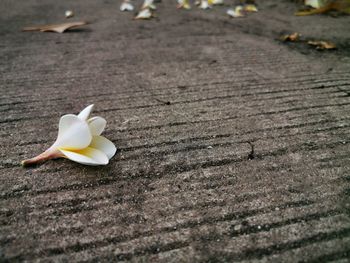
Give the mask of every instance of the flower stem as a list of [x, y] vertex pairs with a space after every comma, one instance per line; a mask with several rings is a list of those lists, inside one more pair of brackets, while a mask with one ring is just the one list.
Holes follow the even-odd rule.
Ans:
[[23, 160], [20, 164], [24, 167], [33, 165], [44, 162], [48, 160], [53, 159], [60, 157], [62, 157], [62, 154], [58, 151], [53, 151], [49, 149], [35, 157], [31, 158], [32, 159]]

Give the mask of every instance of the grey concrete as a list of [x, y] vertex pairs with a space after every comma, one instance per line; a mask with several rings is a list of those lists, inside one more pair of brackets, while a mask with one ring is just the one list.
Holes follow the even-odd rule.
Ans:
[[[1, 0], [0, 5], [0, 150], [0, 261], [74, 262], [79, 261], [182, 262], [309, 262], [332, 261], [346, 262], [350, 254], [349, 182], [350, 42], [349, 16], [326, 16], [294, 17], [297, 5], [291, 1], [260, 1], [260, 12], [243, 19], [233, 20], [224, 16], [225, 6], [206, 12], [196, 9], [190, 12], [175, 9], [175, 3], [163, 0], [158, 6], [158, 18], [150, 21], [131, 21], [132, 14], [118, 12], [119, 2], [108, 0], [43, 1], [33, 0], [19, 1]], [[59, 116], [68, 113], [76, 113], [91, 102], [95, 104], [95, 114], [103, 116], [109, 122], [104, 135], [118, 145], [119, 151], [108, 166], [91, 168], [65, 160], [50, 161], [40, 166], [26, 169], [20, 167], [18, 162], [44, 151], [56, 139]], [[91, 24], [81, 29], [62, 34], [19, 31], [23, 26], [62, 22], [66, 8], [76, 12], [75, 20], [89, 20]], [[321, 39], [334, 41], [339, 47], [338, 51], [324, 52], [317, 51], [302, 43], [281, 43], [278, 39], [282, 33], [302, 32], [304, 39]]]

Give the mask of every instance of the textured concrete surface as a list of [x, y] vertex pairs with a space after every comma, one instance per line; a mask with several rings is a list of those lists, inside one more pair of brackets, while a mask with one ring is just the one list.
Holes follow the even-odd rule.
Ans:
[[[0, 5], [0, 156], [0, 261], [72, 262], [81, 261], [180, 262], [347, 262], [350, 255], [349, 179], [350, 73], [350, 33], [348, 16], [328, 16], [296, 17], [292, 15], [297, 9], [295, 2], [264, 0], [259, 3], [260, 12], [243, 19], [231, 20], [224, 16], [225, 6], [206, 12], [195, 9], [190, 12], [176, 10], [173, 2], [164, 0], [158, 7], [158, 19], [150, 21], [131, 21], [132, 13], [119, 13], [119, 1], [67, 0], [33, 0], [19, 1], [1, 0]], [[28, 169], [20, 168], [19, 162], [43, 151], [56, 139], [58, 118], [65, 113], [76, 113], [91, 102], [95, 104], [95, 114], [105, 117], [109, 123], [104, 134], [118, 146], [119, 151], [108, 166], [91, 168], [65, 160], [50, 161], [42, 165]], [[87, 19], [92, 23], [82, 29], [63, 34], [32, 32], [19, 32], [23, 26], [64, 21], [64, 12], [67, 8], [76, 12], [75, 21]], [[302, 32], [304, 39], [321, 39], [334, 41], [339, 47], [338, 51], [320, 52], [301, 44], [285, 44], [278, 41], [280, 34]]]

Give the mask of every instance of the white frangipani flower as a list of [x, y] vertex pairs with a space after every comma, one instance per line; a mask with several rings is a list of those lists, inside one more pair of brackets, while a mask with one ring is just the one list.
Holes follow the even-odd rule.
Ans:
[[65, 12], [65, 16], [66, 18], [70, 18], [74, 16], [74, 12], [71, 10], [66, 10]]
[[226, 13], [230, 16], [236, 18], [240, 17], [244, 17], [243, 11], [243, 7], [239, 5], [240, 6], [236, 6], [235, 9], [228, 9]]
[[22, 161], [22, 165], [29, 165], [52, 159], [63, 157], [82, 164], [89, 165], [106, 165], [116, 152], [116, 148], [112, 142], [100, 135], [102, 133], [106, 125], [106, 120], [101, 117], [95, 117], [88, 119], [94, 105], [90, 105], [83, 110], [77, 115], [69, 114], [62, 116], [59, 122], [59, 129], [57, 139], [51, 147], [41, 154], [31, 159]]
[[206, 10], [204, 9], [210, 9], [211, 8], [211, 4], [210, 6], [207, 0], [202, 0], [199, 6], [199, 8]]
[[324, 6], [327, 2], [327, 0], [305, 0], [304, 4], [308, 6], [310, 6], [317, 9], [318, 8], [320, 8]]
[[187, 10], [191, 9], [191, 7], [189, 1], [190, 0], [180, 0], [176, 1], [178, 2], [177, 8], [180, 9], [187, 9]]
[[144, 0], [143, 4], [141, 8], [142, 9], [147, 9], [156, 10], [156, 7], [154, 3], [153, 4], [154, 0]]
[[129, 0], [125, 0], [121, 5], [120, 7], [120, 11], [132, 11], [134, 10], [134, 6], [131, 4]]
[[200, 9], [205, 9], [203, 10], [208, 9], [212, 8], [211, 7], [211, 4], [210, 6], [207, 0], [201, 0], [199, 6]]
[[151, 10], [147, 8], [148, 9], [143, 9], [133, 18], [137, 20], [144, 19], [150, 19], [154, 16], [153, 15]]
[[224, 0], [208, 0], [208, 3], [211, 5], [223, 5], [224, 4]]
[[258, 12], [258, 11], [257, 7], [253, 4], [246, 4], [248, 5], [244, 5], [244, 11], [249, 12]]

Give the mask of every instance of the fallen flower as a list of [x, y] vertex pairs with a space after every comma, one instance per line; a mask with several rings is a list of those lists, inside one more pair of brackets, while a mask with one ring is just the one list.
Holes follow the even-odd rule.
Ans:
[[299, 40], [300, 36], [300, 34], [296, 32], [288, 35], [286, 35], [282, 36], [281, 39], [282, 41], [286, 42], [290, 41], [288, 42], [295, 42]]
[[21, 30], [24, 31], [32, 31], [49, 32], [53, 32], [62, 33], [66, 31], [67, 30], [78, 27], [88, 24], [87, 22], [83, 21], [79, 22], [70, 22], [59, 24], [43, 25], [37, 26], [25, 27]]
[[72, 10], [66, 10], [65, 12], [65, 16], [66, 18], [70, 18], [74, 16], [74, 14]]
[[190, 0], [180, 0], [176, 1], [178, 2], [177, 8], [180, 9], [187, 9], [187, 10], [191, 9], [191, 7], [189, 1]]
[[327, 0], [305, 0], [304, 3], [305, 5], [315, 8], [319, 8], [323, 6], [327, 3]]
[[323, 4], [318, 8], [305, 11], [300, 11], [294, 14], [297, 16], [303, 16], [317, 14], [322, 14], [326, 13], [330, 11], [336, 11], [340, 13], [349, 14], [350, 14], [350, 0], [336, 0], [332, 1], [328, 1], [324, 4]]
[[147, 9], [156, 10], [156, 7], [153, 2], [155, 1], [153, 0], [144, 0], [143, 4], [141, 8], [142, 9]]
[[141, 19], [145, 20], [150, 19], [154, 16], [151, 10], [147, 8], [148, 9], [143, 9], [133, 18], [136, 20], [143, 20]]
[[211, 5], [223, 5], [224, 4], [224, 0], [208, 0], [208, 4]]
[[247, 12], [258, 12], [258, 11], [257, 7], [253, 4], [246, 4], [248, 5], [244, 5], [243, 10]]
[[204, 10], [212, 8], [211, 7], [211, 5], [209, 4], [207, 0], [201, 0], [199, 7], [200, 9], [204, 9]]
[[236, 6], [235, 9], [228, 9], [226, 13], [231, 17], [235, 18], [244, 17], [243, 11], [243, 7], [239, 5], [240, 6]]
[[59, 129], [57, 139], [51, 147], [41, 154], [31, 159], [22, 161], [22, 165], [24, 166], [36, 164], [48, 160], [63, 157], [82, 164], [89, 165], [106, 165], [116, 152], [116, 148], [112, 142], [100, 135], [102, 133], [106, 125], [106, 120], [101, 117], [95, 117], [88, 119], [94, 105], [91, 105], [87, 107], [77, 115], [69, 114], [62, 116], [59, 122]]
[[335, 49], [337, 48], [335, 44], [330, 42], [324, 41], [308, 41], [307, 44], [311, 45], [316, 47], [316, 49], [320, 50], [331, 49], [329, 50]]
[[120, 11], [132, 11], [134, 10], [134, 6], [131, 4], [129, 0], [125, 0], [121, 5], [120, 7]]

